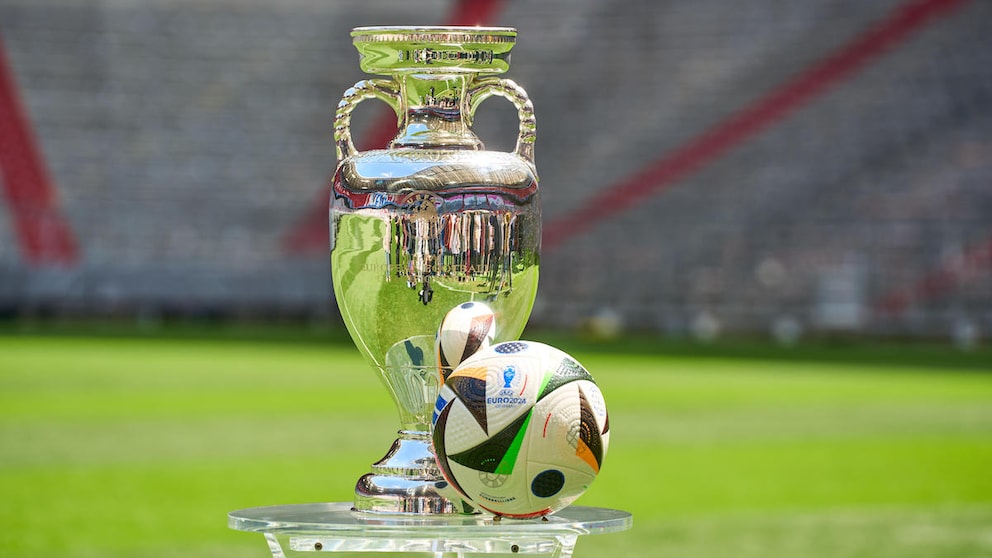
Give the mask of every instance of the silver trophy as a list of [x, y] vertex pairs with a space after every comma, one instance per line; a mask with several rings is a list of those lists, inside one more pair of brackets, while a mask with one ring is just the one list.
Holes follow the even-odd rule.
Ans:
[[[338, 163], [333, 179], [330, 209], [331, 265], [336, 304], [356, 345], [390, 392], [399, 414], [400, 430], [389, 451], [357, 482], [354, 509], [367, 512], [429, 514], [460, 513], [468, 510], [447, 488], [434, 459], [430, 442], [430, 422], [438, 391], [447, 371], [438, 365], [434, 337], [446, 312], [467, 301], [485, 302], [497, 317], [496, 343], [519, 338], [530, 314], [538, 283], [541, 224], [537, 179], [534, 163], [535, 120], [532, 105], [523, 89], [510, 80], [494, 77], [506, 71], [517, 31], [510, 28], [462, 27], [362, 27], [351, 32], [364, 72], [388, 77], [361, 81], [345, 92], [336, 112], [335, 135]], [[480, 102], [495, 94], [511, 101], [519, 112], [519, 133], [513, 153], [487, 151], [469, 126]], [[350, 133], [350, 114], [359, 102], [374, 98], [387, 103], [397, 113], [399, 130], [387, 149], [356, 152]]]

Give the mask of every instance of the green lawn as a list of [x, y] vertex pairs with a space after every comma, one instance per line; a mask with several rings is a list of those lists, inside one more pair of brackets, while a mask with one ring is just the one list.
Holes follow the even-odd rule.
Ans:
[[[611, 409], [611, 447], [600, 478], [578, 504], [621, 508], [635, 513], [633, 531], [581, 539], [575, 556], [716, 557], [971, 557], [992, 556], [992, 370], [987, 354], [967, 357], [937, 348], [923, 353], [843, 347], [831, 350], [685, 351], [660, 349], [615, 351], [572, 344], [566, 348], [596, 376]], [[6, 334], [0, 340], [0, 556], [118, 557], [129, 556], [268, 557], [262, 537], [228, 530], [225, 515], [233, 509], [270, 504], [350, 500], [354, 481], [386, 450], [396, 428], [393, 406], [354, 348], [341, 342], [292, 342], [277, 334], [268, 340], [239, 341], [208, 334], [201, 338], [99, 337]]]

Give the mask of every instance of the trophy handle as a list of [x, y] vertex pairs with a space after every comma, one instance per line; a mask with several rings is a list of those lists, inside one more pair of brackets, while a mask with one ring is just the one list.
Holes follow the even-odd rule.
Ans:
[[510, 101], [517, 109], [520, 122], [517, 141], [514, 153], [529, 163], [534, 167], [534, 143], [536, 139], [536, 121], [533, 104], [524, 89], [511, 80], [499, 78], [485, 78], [476, 81], [468, 91], [469, 114], [473, 116], [479, 104], [490, 96], [495, 95], [503, 97]]
[[346, 90], [336, 109], [334, 127], [334, 135], [337, 158], [339, 162], [353, 155], [357, 152], [354, 146], [350, 129], [351, 113], [360, 102], [369, 99], [376, 98], [385, 102], [398, 114], [401, 101], [398, 84], [391, 80], [371, 79], [357, 82], [354, 86]]

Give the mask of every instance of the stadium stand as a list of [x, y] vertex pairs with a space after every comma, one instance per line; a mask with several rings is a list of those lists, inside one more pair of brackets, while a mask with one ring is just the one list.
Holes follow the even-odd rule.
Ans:
[[[992, 2], [953, 0], [685, 2], [570, 0], [521, 1], [373, 0], [365, 2], [184, 0], [71, 2], [62, 0], [0, 1], [0, 55], [7, 60], [7, 104], [0, 104], [0, 146], [4, 185], [0, 216], [0, 308], [14, 316], [40, 311], [86, 315], [169, 313], [292, 314], [326, 319], [334, 314], [325, 241], [312, 239], [326, 202], [326, 181], [334, 166], [331, 120], [340, 94], [362, 76], [348, 32], [357, 25], [479, 23], [518, 27], [510, 77], [527, 88], [538, 114], [537, 156], [546, 228], [541, 284], [532, 324], [570, 328], [606, 312], [633, 329], [683, 334], [840, 332], [938, 337], [992, 331], [992, 46]], [[518, 122], [510, 104], [495, 99], [481, 106], [475, 127], [491, 149], [510, 150]], [[373, 137], [383, 108], [367, 102], [355, 112], [355, 138]], [[37, 153], [43, 171], [32, 176], [23, 149]], [[29, 135], [14, 134], [18, 114]]]

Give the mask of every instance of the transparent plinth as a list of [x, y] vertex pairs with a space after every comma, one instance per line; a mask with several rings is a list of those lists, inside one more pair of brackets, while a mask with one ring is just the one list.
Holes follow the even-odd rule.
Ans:
[[435, 557], [450, 556], [462, 557], [473, 554], [543, 554], [558, 558], [570, 558], [579, 536], [601, 534], [623, 531], [632, 527], [632, 515], [627, 512], [604, 508], [572, 506], [547, 517], [527, 520], [500, 519], [489, 515], [414, 515], [353, 512], [351, 503], [314, 503], [270, 506], [239, 510], [229, 513], [229, 527], [236, 530], [263, 534], [274, 558], [282, 558], [304, 552], [402, 552], [433, 553]]

